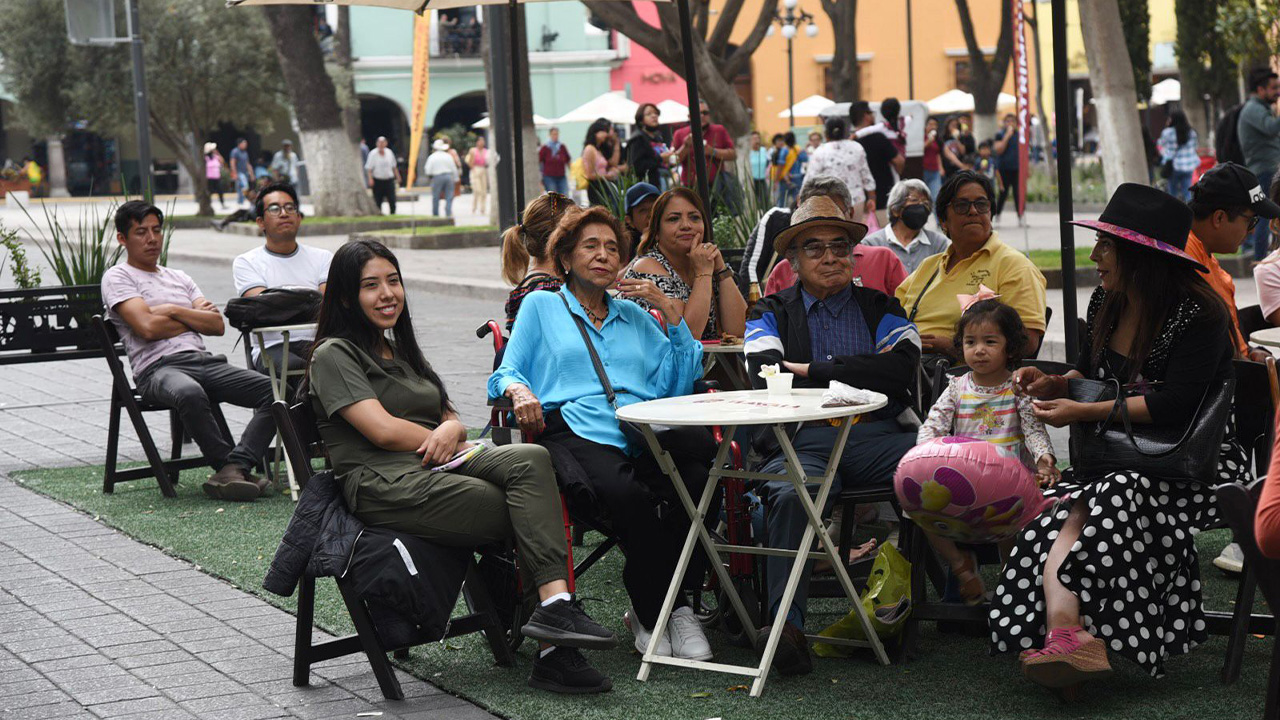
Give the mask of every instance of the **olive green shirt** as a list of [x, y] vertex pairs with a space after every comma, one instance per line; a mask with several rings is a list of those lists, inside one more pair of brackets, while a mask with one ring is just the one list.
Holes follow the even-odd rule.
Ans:
[[389, 451], [378, 447], [340, 415], [339, 410], [369, 398], [378, 400], [389, 414], [434, 430], [443, 419], [440, 387], [415, 372], [394, 348], [391, 361], [372, 357], [347, 340], [329, 337], [314, 350], [310, 368], [309, 393], [319, 430], [337, 474], [343, 480], [345, 500], [352, 512], [358, 511], [358, 495], [376, 496], [380, 502], [394, 503], [414, 497], [407, 486], [414, 479], [403, 476], [423, 469], [421, 456], [414, 452]]

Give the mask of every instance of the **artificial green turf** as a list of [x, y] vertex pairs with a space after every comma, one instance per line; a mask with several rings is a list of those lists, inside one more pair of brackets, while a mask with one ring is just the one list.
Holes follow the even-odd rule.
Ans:
[[[647, 718], [732, 719], [817, 718], [871, 720], [978, 720], [1097, 717], [1139, 720], [1256, 718], [1261, 714], [1272, 639], [1248, 638], [1242, 680], [1229, 689], [1218, 682], [1226, 640], [1216, 637], [1189, 655], [1168, 662], [1168, 677], [1155, 681], [1124, 660], [1115, 657], [1116, 675], [1085, 689], [1080, 700], [1068, 706], [1019, 677], [1014, 656], [989, 657], [984, 639], [940, 634], [927, 624], [922, 632], [919, 658], [903, 666], [878, 667], [866, 653], [847, 660], [815, 659], [815, 673], [798, 679], [771, 675], [763, 697], [752, 700], [742, 688], [748, 678], [655, 666], [647, 684], [634, 680], [639, 663], [621, 619], [627, 603], [620, 579], [621, 554], [615, 550], [581, 579], [578, 590], [590, 614], [619, 633], [620, 647], [612, 651], [586, 653], [594, 664], [613, 678], [615, 690], [602, 696], [566, 697], [528, 689], [524, 683], [532, 660], [532, 642], [521, 647], [515, 668], [495, 668], [481, 637], [473, 635], [414, 649], [405, 669], [509, 718], [618, 720]], [[161, 498], [154, 484], [141, 481], [119, 486], [114, 495], [102, 495], [100, 467], [20, 472], [15, 478], [24, 485], [68, 503], [110, 525], [292, 611], [295, 601], [265, 593], [259, 585], [294, 506], [285, 495], [247, 504], [222, 503], [206, 499], [198, 488], [205, 471], [186, 471], [174, 501]], [[1228, 539], [1222, 530], [1199, 536], [1206, 607], [1228, 609], [1237, 586], [1208, 563]], [[352, 629], [331, 582], [318, 582], [316, 621], [323, 629], [342, 634]], [[820, 627], [842, 615], [848, 606], [831, 599], [811, 602], [810, 626]], [[719, 633], [710, 633], [717, 661], [746, 664], [755, 657], [748, 651], [728, 646]]]
[[481, 232], [497, 232], [498, 228], [491, 226], [419, 226], [415, 228], [397, 228], [374, 231], [383, 234], [429, 235]]

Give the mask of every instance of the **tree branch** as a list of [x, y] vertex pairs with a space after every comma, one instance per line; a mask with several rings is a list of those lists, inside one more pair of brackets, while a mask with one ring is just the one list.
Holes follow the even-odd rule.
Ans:
[[[678, 62], [673, 63], [672, 53], [666, 38], [668, 33], [665, 29], [656, 28], [639, 17], [631, 3], [613, 2], [606, 0], [586, 0], [584, 3], [592, 13], [623, 34], [652, 53], [666, 64], [674, 69]], [[664, 7], [667, 3], [658, 3], [660, 18]], [[663, 20], [663, 28], [668, 24]]]
[[752, 56], [763, 40], [776, 14], [777, 6], [777, 0], [764, 0], [762, 4], [754, 26], [743, 41], [726, 60], [721, 71], [726, 78], [731, 81], [744, 71]]
[[698, 36], [704, 39], [708, 36], [709, 15], [710, 5], [709, 0], [691, 0], [689, 1], [695, 3], [692, 9], [694, 28]]
[[707, 41], [709, 51], [715, 56], [725, 56], [733, 29], [744, 5], [746, 0], [728, 0], [720, 11], [718, 20]]

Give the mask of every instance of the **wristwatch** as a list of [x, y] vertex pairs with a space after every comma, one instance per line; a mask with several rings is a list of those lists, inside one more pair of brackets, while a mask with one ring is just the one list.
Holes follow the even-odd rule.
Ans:
[[721, 281], [726, 277], [731, 276], [733, 273], [731, 269], [727, 266], [716, 272], [715, 272], [713, 276], [714, 279], [717, 283]]

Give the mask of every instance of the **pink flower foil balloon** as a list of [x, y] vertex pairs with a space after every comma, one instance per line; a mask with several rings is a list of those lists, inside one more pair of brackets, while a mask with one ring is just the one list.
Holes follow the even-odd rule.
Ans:
[[911, 449], [900, 462], [894, 478], [895, 491], [905, 514], [927, 531], [959, 542], [974, 543], [993, 543], [1012, 537], [1054, 502], [1044, 497], [1035, 480], [1034, 474], [1017, 459], [1004, 455], [990, 442], [963, 437], [943, 437], [928, 442]]

